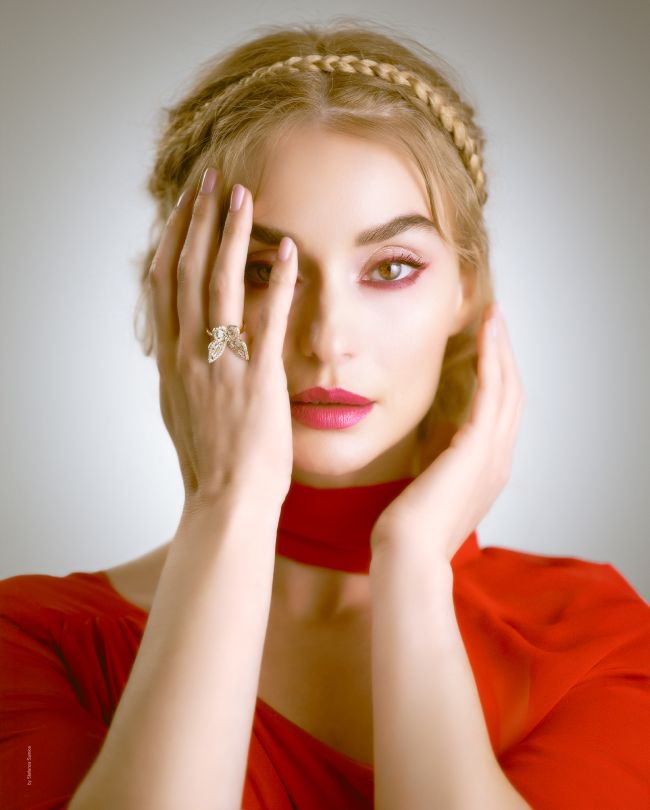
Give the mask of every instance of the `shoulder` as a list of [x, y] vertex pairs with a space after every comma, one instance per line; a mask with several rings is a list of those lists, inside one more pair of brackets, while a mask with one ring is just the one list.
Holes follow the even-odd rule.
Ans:
[[576, 610], [606, 604], [610, 606], [623, 605], [646, 616], [650, 615], [650, 606], [612, 564], [569, 556], [542, 555], [496, 546], [483, 547], [467, 568], [470, 577], [488, 586], [500, 586], [501, 594], [515, 602], [534, 603], [541, 608], [557, 609], [561, 607]]
[[505, 627], [510, 633], [514, 629], [536, 647], [541, 646], [549, 650], [591, 650], [590, 660], [597, 660], [617, 650], [626, 649], [638, 657], [641, 652], [634, 647], [650, 639], [650, 606], [613, 565], [574, 557], [543, 555], [494, 546], [480, 548], [480, 553], [463, 569], [457, 585], [459, 601], [469, 609], [480, 610], [483, 616], [492, 616], [495, 623]]
[[493, 719], [491, 728], [499, 751], [499, 763], [512, 783], [532, 807], [641, 807], [647, 794], [647, 731], [641, 718], [647, 718], [650, 705], [650, 607], [613, 565], [574, 557], [531, 554], [495, 547], [486, 547], [474, 569], [467, 596], [490, 612], [488, 620], [468, 622], [470, 636], [479, 652], [473, 656], [477, 671], [484, 675], [482, 697]]
[[131, 608], [112, 588], [103, 571], [91, 572], [73, 572], [63, 576], [43, 574], [20, 574], [0, 580], [0, 617], [3, 622], [10, 622], [25, 629], [37, 631], [60, 626], [71, 619], [82, 619], [90, 617], [115, 616], [128, 613]]

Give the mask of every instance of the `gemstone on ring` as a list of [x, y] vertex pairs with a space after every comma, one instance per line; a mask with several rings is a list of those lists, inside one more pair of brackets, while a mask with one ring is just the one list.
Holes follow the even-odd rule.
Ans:
[[249, 360], [249, 356], [247, 346], [244, 340], [239, 337], [240, 333], [240, 328], [236, 325], [220, 325], [206, 331], [213, 339], [208, 348], [208, 362], [212, 363], [221, 355], [227, 346], [242, 359]]

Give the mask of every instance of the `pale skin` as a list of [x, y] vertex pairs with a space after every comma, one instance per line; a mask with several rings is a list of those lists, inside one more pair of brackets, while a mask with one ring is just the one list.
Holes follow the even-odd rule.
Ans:
[[[417, 168], [387, 147], [354, 138], [324, 133], [315, 128], [297, 132], [269, 162], [254, 200], [254, 222], [297, 237], [297, 281], [286, 327], [283, 356], [289, 395], [316, 384], [343, 387], [378, 401], [370, 416], [352, 429], [341, 431], [315, 431], [295, 422], [292, 426], [293, 478], [318, 487], [369, 484], [416, 473], [418, 457], [415, 429], [434, 397], [447, 338], [462, 329], [471, 315], [471, 280], [461, 277], [457, 258], [436, 232], [413, 228], [390, 239], [356, 248], [357, 235], [406, 213], [430, 218], [424, 182]], [[349, 610], [367, 610], [371, 604], [368, 578], [334, 571], [325, 572], [277, 557], [274, 578], [274, 605], [282, 599], [295, 614], [315, 622]], [[249, 237], [247, 249], [249, 283], [243, 287], [243, 317], [253, 335], [265, 292], [252, 286], [253, 278], [264, 277], [264, 270], [253, 271], [253, 263], [272, 263], [278, 248]], [[390, 291], [388, 277], [403, 279], [418, 270], [405, 264], [376, 266], [406, 252], [428, 263], [414, 285]], [[161, 567], [166, 545], [146, 560], [149, 584], [155, 583], [155, 571]], [[247, 189], [242, 214], [251, 223], [253, 201]], [[386, 331], [386, 323], [398, 324], [402, 337], [399, 341]], [[386, 289], [363, 284], [364, 276], [386, 285]], [[201, 349], [205, 349], [207, 336], [198, 334]]]
[[[416, 444], [416, 429], [436, 393], [446, 341], [471, 318], [473, 287], [450, 246], [431, 228], [411, 227], [381, 241], [357, 246], [358, 235], [403, 215], [430, 217], [424, 183], [416, 167], [403, 156], [380, 144], [306, 127], [293, 133], [270, 157], [255, 196], [245, 188], [242, 204], [218, 247], [211, 236], [218, 182], [202, 203], [208, 213], [193, 219], [192, 192], [179, 202], [172, 228], [188, 232], [185, 251], [199, 257], [194, 280], [158, 296], [157, 329], [165, 316], [176, 346], [196, 365], [207, 364], [207, 325], [246, 322], [251, 368], [232, 353], [211, 365], [211, 386], [194, 390], [196, 412], [174, 417], [161, 388], [162, 409], [170, 432], [197, 437], [189, 443], [176, 442], [186, 489], [186, 515], [209, 514], [213, 498], [230, 474], [239, 481], [267, 483], [263, 459], [271, 460], [278, 491], [267, 492], [272, 515], [292, 478], [321, 488], [370, 484], [409, 475], [418, 476], [383, 513], [372, 534], [373, 560], [369, 576], [318, 569], [276, 555], [270, 574], [270, 600], [259, 690], [291, 715], [291, 687], [283, 692], [276, 661], [288, 639], [298, 648], [318, 634], [352, 661], [355, 648], [372, 649], [361, 691], [372, 695], [372, 722], [335, 742], [343, 752], [369, 762], [374, 751], [376, 808], [528, 808], [504, 776], [491, 750], [475, 684], [453, 611], [451, 559], [461, 543], [486, 514], [507, 482], [524, 399], [504, 319], [492, 308], [486, 312], [479, 338], [479, 384], [468, 421], [443, 452], [429, 455]], [[371, 414], [353, 428], [321, 432], [291, 421], [287, 397], [313, 385], [345, 388], [377, 401]], [[112, 581], [128, 599], [149, 608], [172, 541], [140, 559], [110, 570]], [[245, 420], [239, 422], [238, 444], [209, 432], [209, 408], [243, 407], [254, 385], [266, 385], [264, 419], [250, 407], [248, 435], [256, 433], [256, 448], [248, 447]], [[288, 260], [278, 261], [277, 245], [251, 236], [252, 222], [293, 238]], [[317, 722], [294, 707], [292, 719], [328, 741]], [[416, 276], [415, 283], [391, 288], [392, 279]], [[232, 457], [231, 467], [212, 464], [213, 457]], [[400, 341], [385, 329], [387, 322], [400, 328]], [[261, 440], [255, 418], [268, 426]], [[414, 256], [424, 266], [420, 269], [405, 263]], [[498, 324], [495, 337], [487, 335], [490, 322]], [[408, 626], [419, 643], [409, 646]], [[195, 424], [205, 418], [203, 435]], [[229, 394], [219, 401], [219, 387]]]

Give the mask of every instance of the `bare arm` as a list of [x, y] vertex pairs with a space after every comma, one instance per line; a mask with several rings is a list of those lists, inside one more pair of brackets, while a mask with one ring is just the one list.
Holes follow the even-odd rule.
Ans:
[[138, 810], [175, 810], [180, 807], [232, 809], [240, 807], [270, 601], [278, 511], [271, 508], [251, 515], [249, 498], [241, 499], [184, 518], [170, 547], [136, 660], [100, 753], [69, 806], [71, 810], [120, 808]]
[[453, 572], [450, 563], [434, 562], [431, 557], [395, 550], [373, 557], [371, 569], [373, 612], [372, 667], [375, 761], [375, 810], [397, 810], [402, 807], [417, 810], [433, 807], [492, 810], [530, 810], [530, 806], [507, 779], [492, 750], [475, 680], [456, 619], [453, 598]]
[[186, 497], [178, 531], [170, 547], [137, 656], [102, 749], [69, 805], [72, 810], [179, 810], [238, 810], [241, 805], [251, 730], [272, 592], [276, 532], [281, 507], [291, 480], [292, 458], [291, 414], [282, 350], [297, 271], [295, 248], [287, 239], [288, 254], [279, 250], [269, 285], [251, 328], [252, 350], [248, 360], [226, 347], [214, 362], [208, 362], [204, 289], [209, 289], [209, 326], [240, 324], [244, 319], [244, 273], [252, 223], [252, 196], [245, 188], [230, 207], [218, 250], [214, 243], [220, 219], [215, 173], [206, 172], [199, 194], [185, 192], [169, 218], [150, 270], [163, 417], [178, 452]]
[[440, 455], [423, 466], [415, 481], [383, 511], [371, 534], [372, 557], [370, 576], [372, 611], [372, 678], [375, 757], [375, 805], [378, 810], [445, 808], [449, 810], [530, 810], [530, 806], [508, 779], [493, 750], [477, 686], [456, 616], [453, 594], [454, 572], [451, 561], [461, 544], [484, 517], [507, 481], [523, 403], [523, 391], [501, 317], [494, 306], [484, 312], [479, 341], [478, 383], [469, 417]]

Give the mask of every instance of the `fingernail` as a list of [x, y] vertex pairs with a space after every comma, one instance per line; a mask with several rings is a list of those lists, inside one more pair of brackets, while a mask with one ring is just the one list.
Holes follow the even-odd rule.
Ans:
[[176, 206], [177, 208], [180, 207], [187, 197], [190, 191], [190, 189], [185, 189], [180, 195], [177, 201]]
[[240, 210], [243, 201], [244, 193], [244, 187], [239, 184], [234, 184], [231, 194], [230, 210], [235, 212]]
[[216, 180], [216, 171], [213, 167], [209, 167], [204, 172], [201, 184], [200, 191], [201, 194], [207, 194], [211, 193], [214, 187]]
[[289, 257], [291, 253], [293, 243], [290, 237], [284, 236], [281, 240], [278, 249], [278, 258], [282, 261], [286, 261]]

